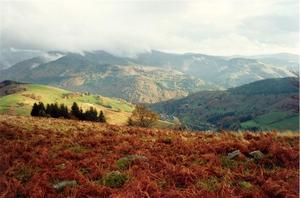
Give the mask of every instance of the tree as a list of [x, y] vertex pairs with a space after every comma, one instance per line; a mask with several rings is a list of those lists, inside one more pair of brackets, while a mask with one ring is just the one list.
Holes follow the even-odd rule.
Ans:
[[39, 116], [39, 108], [37, 104], [35, 102], [32, 108], [31, 115], [32, 116]]
[[46, 106], [46, 110], [45, 111], [47, 116], [51, 116], [51, 108], [50, 104], [47, 104]]
[[106, 123], [106, 119], [104, 115], [103, 111], [100, 111], [98, 119], [98, 121], [102, 123]]
[[90, 108], [90, 109], [85, 112], [85, 120], [93, 121], [97, 121], [98, 118], [97, 117], [98, 112], [97, 111], [95, 108], [91, 107]]
[[46, 116], [46, 110], [44, 104], [41, 102], [39, 102], [38, 107], [38, 116], [42, 116], [42, 117]]
[[172, 128], [175, 130], [185, 130], [188, 128], [176, 117], [175, 116], [173, 120], [173, 124], [174, 124]]
[[78, 104], [75, 102], [73, 102], [73, 104], [71, 108], [71, 115], [72, 115], [78, 119], [81, 119], [82, 115], [82, 110], [80, 111]]
[[61, 116], [60, 113], [60, 109], [57, 103], [53, 104], [51, 104], [51, 106], [52, 112], [51, 117], [56, 118], [60, 117]]
[[69, 117], [68, 107], [63, 104], [61, 104], [59, 110], [60, 117], [69, 118], [70, 116]]
[[151, 126], [154, 122], [158, 120], [159, 118], [158, 114], [157, 114], [154, 112], [153, 112], [147, 108], [146, 107], [145, 105], [136, 105], [135, 109], [132, 114], [131, 118], [130, 116], [130, 121], [132, 125], [140, 126], [143, 127], [147, 127]]

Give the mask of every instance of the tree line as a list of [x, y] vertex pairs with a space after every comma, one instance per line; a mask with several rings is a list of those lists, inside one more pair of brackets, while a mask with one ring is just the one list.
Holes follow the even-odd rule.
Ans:
[[75, 101], [72, 106], [70, 112], [67, 106], [63, 104], [58, 105], [60, 104], [54, 103], [46, 104], [46, 108], [45, 105], [41, 102], [37, 103], [39, 104], [35, 103], [33, 104], [31, 112], [31, 116], [42, 117], [62, 118], [69, 119], [87, 120], [88, 121], [100, 122], [105, 123], [106, 121], [103, 111], [100, 111], [99, 114], [95, 108], [91, 107], [87, 110], [84, 112], [82, 108], [81, 109]]

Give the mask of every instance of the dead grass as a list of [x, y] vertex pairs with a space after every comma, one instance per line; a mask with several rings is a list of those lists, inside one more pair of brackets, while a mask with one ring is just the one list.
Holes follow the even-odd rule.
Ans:
[[[14, 116], [0, 116], [0, 197], [196, 197], [299, 197], [299, 179], [299, 135], [283, 135], [275, 132], [256, 134], [248, 132], [244, 133], [211, 133], [179, 132], [168, 130], [135, 128], [80, 121]], [[238, 149], [244, 157], [230, 160], [226, 159], [227, 153]], [[249, 155], [250, 151], [260, 150], [265, 156], [260, 160], [253, 160]], [[59, 190], [54, 188], [53, 183], [70, 181], [77, 185], [67, 185]], [[133, 160], [127, 156], [143, 156], [143, 160]]]

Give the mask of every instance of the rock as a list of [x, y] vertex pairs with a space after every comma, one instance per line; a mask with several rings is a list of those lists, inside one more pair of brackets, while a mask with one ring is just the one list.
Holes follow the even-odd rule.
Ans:
[[73, 186], [77, 185], [77, 184], [76, 180], [64, 180], [66, 181], [61, 181], [55, 184], [53, 184], [53, 188], [57, 190], [60, 190], [64, 189], [64, 188], [69, 186]]
[[236, 150], [230, 153], [229, 152], [227, 156], [229, 159], [233, 159], [241, 154], [240, 150]]
[[259, 150], [255, 150], [257, 151], [253, 151], [248, 154], [253, 157], [255, 160], [259, 160], [263, 158], [264, 156], [264, 154]]

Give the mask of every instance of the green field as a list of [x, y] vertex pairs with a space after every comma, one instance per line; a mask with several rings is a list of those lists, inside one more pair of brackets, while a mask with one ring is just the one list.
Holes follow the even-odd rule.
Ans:
[[291, 112], [272, 112], [256, 117], [255, 119], [245, 122], [241, 123], [242, 128], [245, 129], [253, 128], [255, 127], [266, 130], [271, 130], [275, 129], [280, 130], [288, 130], [286, 129], [293, 130], [298, 130], [299, 126], [299, 115], [296, 115]]
[[104, 111], [105, 114], [109, 123], [114, 124], [125, 124], [135, 106], [123, 100], [119, 99], [114, 99], [105, 97], [98, 95], [91, 95], [87, 93], [75, 93], [62, 89], [49, 86], [34, 84], [29, 84], [25, 86], [27, 90], [4, 96], [0, 98], [0, 113], [4, 114], [19, 115], [30, 115], [30, 113], [33, 103], [38, 102], [43, 102], [44, 104], [57, 102], [58, 104], [62, 103], [66, 105], [70, 108], [73, 102], [77, 102], [79, 106], [85, 109], [91, 107], [95, 107], [98, 111], [100, 110]]

